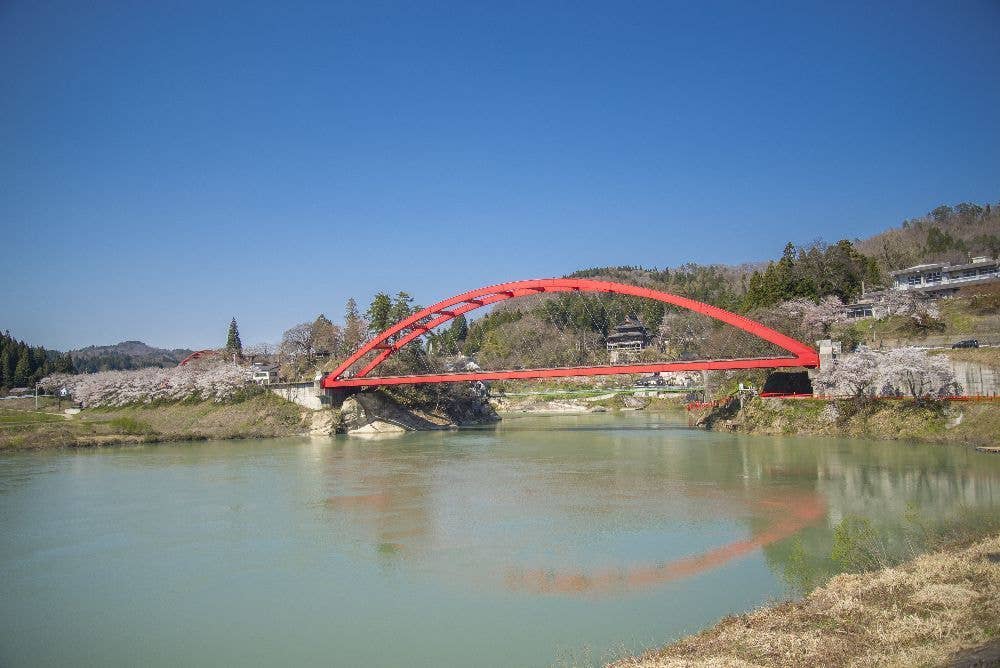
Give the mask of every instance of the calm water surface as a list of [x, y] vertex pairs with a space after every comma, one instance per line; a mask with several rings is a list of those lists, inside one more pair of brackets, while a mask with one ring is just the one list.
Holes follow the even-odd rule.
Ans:
[[630, 413], [509, 418], [494, 430], [413, 434], [378, 440], [350, 438], [297, 438], [0, 455], [0, 665], [102, 666], [137, 665], [537, 666], [596, 663], [694, 631], [727, 614], [795, 593], [793, 586], [802, 567], [829, 568], [832, 527], [847, 515], [861, 515], [901, 543], [909, 513], [928, 524], [945, 526], [1000, 509], [1000, 458], [961, 448], [843, 440], [748, 437], [688, 430], [680, 414]]

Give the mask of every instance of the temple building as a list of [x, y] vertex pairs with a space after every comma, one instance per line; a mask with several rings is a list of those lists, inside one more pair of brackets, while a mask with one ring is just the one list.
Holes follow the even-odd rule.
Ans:
[[607, 348], [610, 353], [610, 364], [619, 364], [637, 361], [641, 353], [648, 345], [652, 338], [647, 329], [638, 317], [633, 314], [627, 317], [622, 323], [615, 327], [613, 332], [607, 338]]

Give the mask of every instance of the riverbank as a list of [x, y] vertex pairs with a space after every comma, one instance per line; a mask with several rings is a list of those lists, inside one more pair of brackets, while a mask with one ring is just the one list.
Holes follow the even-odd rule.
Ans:
[[42, 397], [42, 407], [35, 409], [33, 399], [28, 398], [0, 407], [0, 450], [25, 450], [62, 447], [82, 447], [179, 441], [266, 438], [299, 435], [328, 436], [338, 434], [364, 435], [448, 429], [489, 424], [501, 418], [479, 397], [460, 395], [441, 402], [411, 401], [407, 405], [383, 392], [374, 391], [351, 396], [341, 406], [310, 410], [269, 392], [256, 392], [236, 400], [221, 402], [202, 400], [137, 404], [116, 408], [63, 409], [52, 397]]
[[11, 405], [0, 408], [0, 450], [23, 450], [58, 447], [76, 447], [215, 439], [264, 438], [301, 434], [307, 429], [306, 414], [297, 406], [268, 393], [260, 393], [238, 401], [226, 402], [200, 401], [137, 405], [110, 409], [92, 408], [69, 415], [57, 406], [43, 406], [39, 411], [33, 410], [33, 400], [24, 400], [24, 405]]
[[885, 440], [908, 440], [932, 443], [947, 443], [988, 447], [1000, 445], [1000, 401], [959, 401], [947, 402], [898, 399], [882, 399], [859, 403], [849, 400], [832, 400], [753, 398], [740, 407], [738, 400], [696, 413], [692, 415], [699, 426], [712, 430], [771, 435], [810, 435], [875, 438]]
[[900, 566], [869, 573], [839, 575], [798, 602], [787, 603], [724, 619], [716, 626], [639, 657], [624, 659], [612, 665], [616, 668], [662, 668], [680, 666], [903, 666], [926, 665], [986, 666], [1000, 664], [1000, 533], [963, 548], [955, 547], [924, 555]]

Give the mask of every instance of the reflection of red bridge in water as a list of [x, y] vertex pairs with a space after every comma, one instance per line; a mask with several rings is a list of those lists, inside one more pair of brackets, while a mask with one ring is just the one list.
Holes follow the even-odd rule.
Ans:
[[506, 584], [511, 590], [550, 594], [604, 594], [622, 591], [642, 591], [650, 586], [690, 577], [719, 567], [732, 560], [791, 537], [799, 531], [822, 520], [826, 512], [826, 505], [817, 493], [783, 491], [760, 498], [750, 499], [750, 507], [758, 512], [765, 511], [771, 516], [769, 525], [752, 536], [717, 547], [696, 555], [656, 564], [638, 564], [592, 572], [562, 568], [553, 570], [545, 569], [524, 570], [511, 569], [506, 578]]
[[[646, 288], [604, 281], [568, 279], [539, 279], [511, 282], [478, 289], [441, 301], [418, 312], [387, 329], [361, 347], [322, 381], [323, 388], [333, 388], [511, 379], [523, 379], [707, 370], [795, 367], [816, 367], [819, 363], [818, 355], [811, 347], [750, 319], [704, 303], [675, 295]], [[398, 376], [368, 376], [372, 371], [407, 344], [437, 327], [463, 314], [498, 302], [545, 293], [568, 293], [573, 292], [611, 293], [652, 299], [705, 315], [748, 332], [789, 352], [791, 356], [663, 362], [605, 366], [594, 366], [425, 374]], [[352, 375], [349, 370], [372, 352], [375, 356]]]

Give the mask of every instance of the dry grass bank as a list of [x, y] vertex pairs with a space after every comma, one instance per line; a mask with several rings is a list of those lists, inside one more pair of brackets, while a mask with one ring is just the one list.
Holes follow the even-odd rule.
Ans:
[[54, 406], [36, 412], [25, 407], [0, 407], [0, 450], [71, 447], [187, 440], [274, 437], [300, 433], [304, 430], [302, 412], [298, 406], [269, 393], [261, 393], [236, 402], [220, 403], [205, 401], [132, 406], [116, 409], [89, 409], [72, 416], [65, 415]]
[[[1000, 542], [998, 534], [967, 547], [947, 549], [922, 556], [900, 566], [869, 573], [839, 575], [801, 600], [726, 618], [712, 628], [641, 656], [624, 659], [613, 664], [617, 668], [660, 668], [690, 666], [764, 667], [997, 665], [1000, 661]], [[984, 663], [962, 662], [973, 658], [967, 651], [986, 645]]]
[[943, 402], [884, 399], [858, 404], [850, 400], [773, 399], [753, 399], [740, 411], [738, 405], [716, 409], [700, 416], [700, 424], [715, 430], [767, 435], [824, 435], [984, 446], [1000, 446], [1000, 401], [966, 402]]

